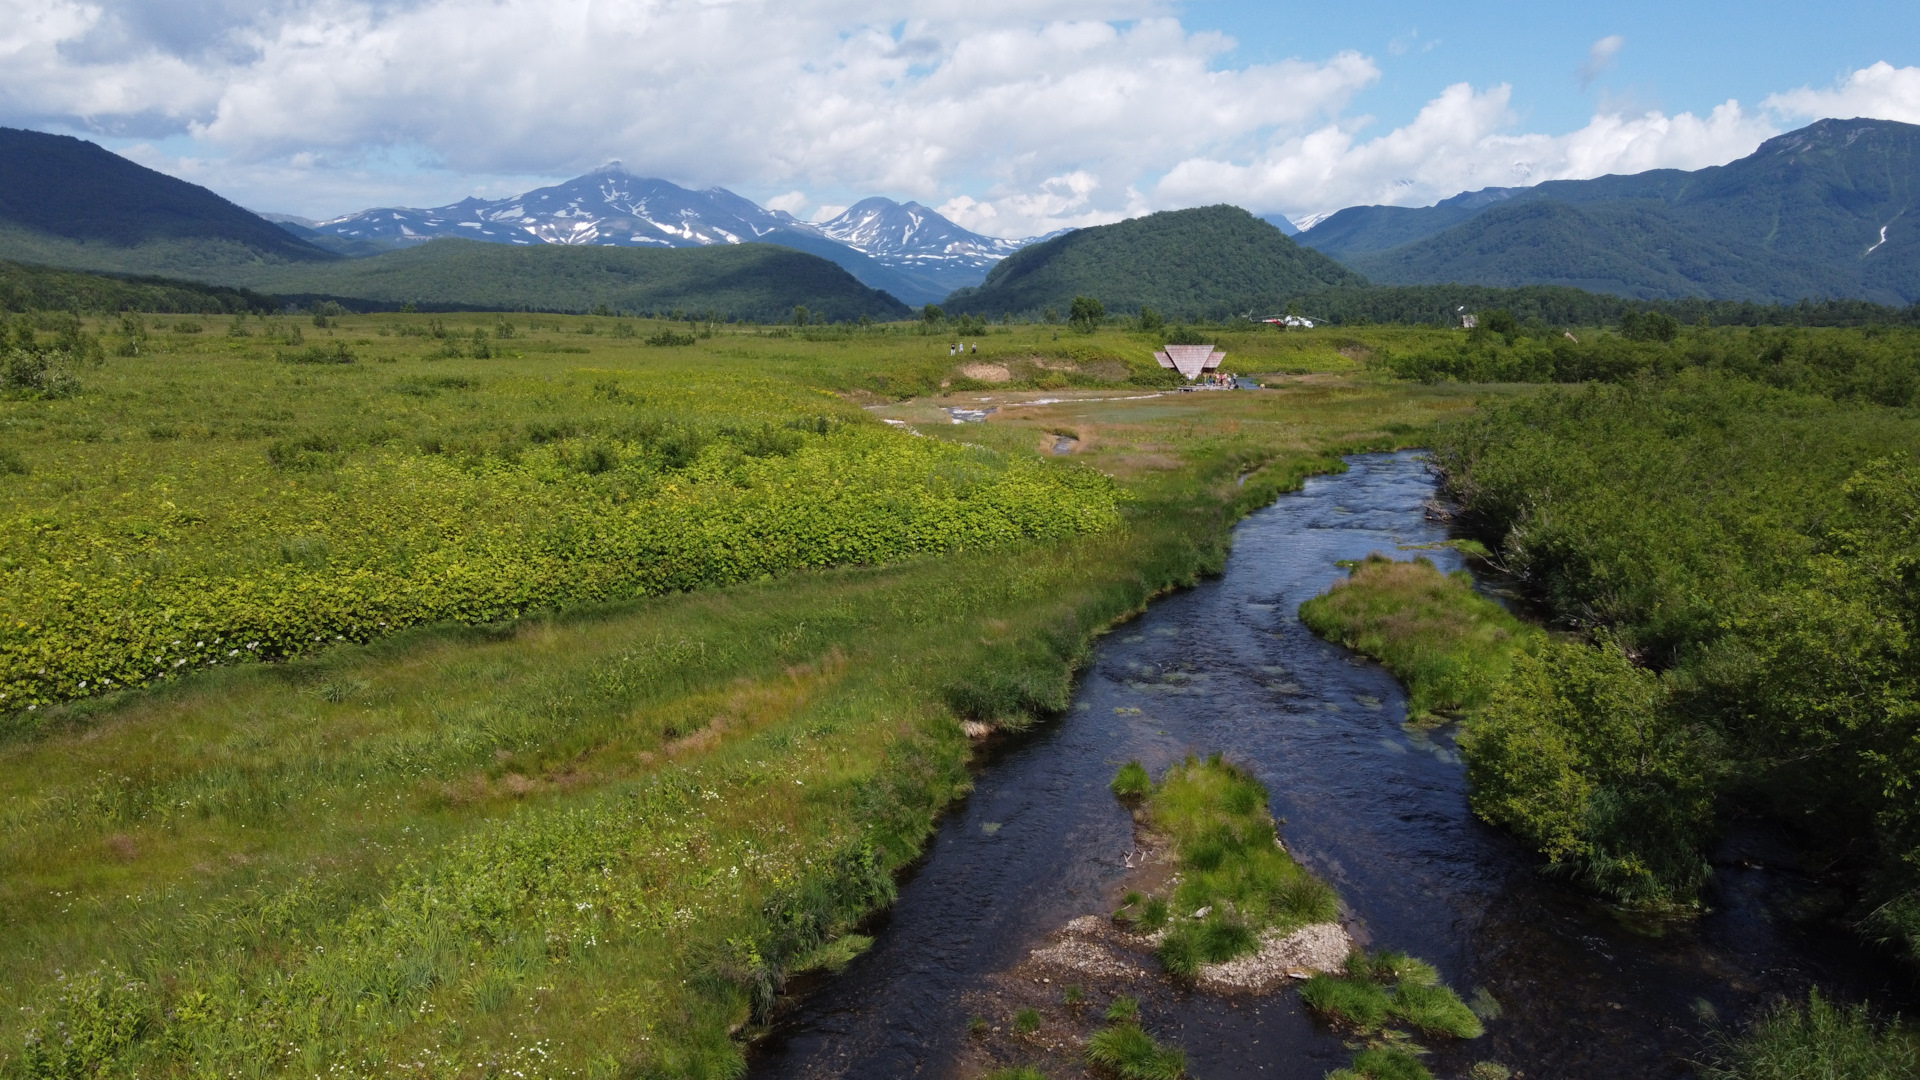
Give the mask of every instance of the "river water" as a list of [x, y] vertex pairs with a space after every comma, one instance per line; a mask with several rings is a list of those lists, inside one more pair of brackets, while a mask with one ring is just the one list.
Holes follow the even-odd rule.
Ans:
[[[1340, 891], [1350, 929], [1373, 948], [1394, 948], [1431, 961], [1464, 997], [1482, 988], [1501, 1008], [1482, 1039], [1444, 1047], [1426, 1061], [1439, 1077], [1462, 1076], [1474, 1060], [1496, 1060], [1535, 1078], [1690, 1077], [1715, 1022], [1737, 1021], [1774, 994], [1800, 995], [1813, 982], [1845, 995], [1902, 1002], [1907, 988], [1839, 933], [1791, 916], [1829, 899], [1819, 881], [1795, 868], [1790, 850], [1761, 829], [1736, 828], [1718, 855], [1707, 916], [1664, 928], [1633, 925], [1538, 872], [1538, 859], [1469, 813], [1463, 768], [1449, 731], [1405, 728], [1403, 692], [1387, 672], [1307, 632], [1295, 610], [1344, 574], [1336, 562], [1446, 539], [1445, 527], [1424, 513], [1435, 482], [1416, 453], [1354, 456], [1347, 474], [1318, 478], [1240, 524], [1224, 576], [1165, 599], [1103, 639], [1067, 713], [992, 750], [969, 797], [949, 814], [864, 956], [806, 993], [754, 1053], [752, 1076], [771, 1078], [951, 1076], [967, 1031], [961, 993], [1014, 964], [1068, 918], [1105, 910], [1132, 843], [1131, 818], [1105, 789], [1118, 764], [1137, 757], [1154, 773], [1189, 753], [1224, 751], [1266, 783], [1289, 850]], [[1190, 1076], [1318, 1079], [1350, 1057], [1339, 1035], [1310, 1018], [1289, 992], [1253, 1004], [1190, 994], [1148, 1027], [1187, 1050]], [[1446, 549], [1421, 552], [1447, 571], [1461, 568], [1460, 557]]]

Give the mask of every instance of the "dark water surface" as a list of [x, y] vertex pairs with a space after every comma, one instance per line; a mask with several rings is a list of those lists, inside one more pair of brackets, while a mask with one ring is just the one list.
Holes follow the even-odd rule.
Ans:
[[[1498, 1060], [1534, 1079], [1691, 1076], [1711, 1019], [1734, 1020], [1774, 993], [1798, 994], [1814, 981], [1847, 995], [1899, 1001], [1905, 992], [1839, 934], [1799, 926], [1786, 913], [1819, 897], [1817, 888], [1764, 833], [1735, 835], [1718, 857], [1711, 914], [1660, 933], [1634, 927], [1537, 872], [1537, 859], [1469, 814], [1463, 769], [1448, 729], [1424, 733], [1403, 728], [1405, 697], [1387, 672], [1311, 635], [1297, 620], [1297, 606], [1343, 576], [1335, 561], [1447, 538], [1444, 527], [1423, 513], [1435, 484], [1416, 454], [1355, 456], [1346, 475], [1318, 478], [1240, 524], [1224, 577], [1163, 600], [1103, 640], [1067, 714], [1000, 748], [978, 776], [975, 792], [949, 815], [868, 952], [806, 996], [755, 1054], [753, 1075], [764, 1077], [950, 1077], [967, 1034], [962, 992], [1015, 963], [1068, 918], [1104, 910], [1132, 839], [1130, 818], [1105, 789], [1118, 764], [1136, 756], [1155, 773], [1186, 753], [1221, 751], [1250, 767], [1268, 787], [1289, 849], [1340, 891], [1354, 933], [1373, 948], [1394, 948], [1431, 961], [1464, 997], [1483, 987], [1502, 1008], [1481, 1040], [1441, 1047], [1427, 1062], [1440, 1077], [1461, 1076], [1474, 1060]], [[1187, 996], [1174, 1015], [1146, 1016], [1148, 1028], [1186, 1049], [1193, 1077], [1319, 1078], [1350, 1058], [1339, 1036], [1309, 1018], [1291, 992], [1254, 1002]], [[1423, 552], [1446, 571], [1462, 565], [1450, 549]]]

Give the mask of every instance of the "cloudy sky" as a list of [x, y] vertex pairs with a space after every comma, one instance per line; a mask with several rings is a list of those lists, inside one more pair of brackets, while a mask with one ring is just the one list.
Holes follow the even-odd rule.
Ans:
[[901, 0], [888, 6], [844, 0], [0, 0], [0, 124], [77, 134], [258, 209], [327, 217], [377, 205], [437, 205], [472, 194], [503, 197], [619, 159], [632, 171], [692, 186], [720, 185], [803, 217], [820, 218], [867, 194], [921, 201], [986, 234], [1017, 236], [1221, 200], [1298, 219], [1359, 203], [1425, 204], [1466, 189], [1661, 167], [1697, 168], [1746, 155], [1764, 138], [1823, 116], [1872, 116], [1920, 123], [1920, 3], [1902, 2], [1692, 4], [1635, 0], [1583, 5], [1524, 3], [1257, 3], [1240, 0]]

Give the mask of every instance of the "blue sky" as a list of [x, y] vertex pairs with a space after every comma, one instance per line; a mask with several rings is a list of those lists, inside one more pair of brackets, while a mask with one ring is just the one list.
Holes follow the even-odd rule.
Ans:
[[[1706, 111], [1732, 97], [1751, 104], [1790, 87], [1827, 85], [1879, 60], [1901, 67], [1920, 64], [1920, 3], [1867, 0], [1837, 4], [1787, 3], [1769, 0], [1734, 5], [1620, 0], [1604, 4], [1565, 4], [1464, 2], [1444, 5], [1376, 2], [1289, 4], [1226, 0], [1202, 0], [1182, 6], [1182, 21], [1189, 27], [1233, 34], [1241, 43], [1230, 60], [1253, 62], [1358, 49], [1380, 59], [1385, 77], [1355, 103], [1390, 123], [1403, 123], [1444, 85], [1464, 80], [1479, 84], [1512, 83], [1523, 123], [1545, 130], [1569, 130], [1583, 123], [1610, 95], [1669, 112]], [[1613, 64], [1583, 93], [1579, 74], [1592, 43], [1615, 34], [1626, 39]]]
[[1829, 114], [1920, 121], [1920, 4], [1784, 5], [1408, 3], [1281, 4], [1218, 0], [906, 0], [887, 5], [834, 0], [0, 0], [0, 123], [80, 134], [255, 208], [322, 217], [380, 205], [438, 205], [471, 194], [506, 196], [619, 159], [634, 171], [693, 186], [721, 185], [804, 217], [820, 218], [867, 194], [919, 200], [984, 233], [1018, 236], [1220, 200], [1303, 220], [1355, 203], [1425, 204], [1469, 188], [1732, 161], [1771, 136]]

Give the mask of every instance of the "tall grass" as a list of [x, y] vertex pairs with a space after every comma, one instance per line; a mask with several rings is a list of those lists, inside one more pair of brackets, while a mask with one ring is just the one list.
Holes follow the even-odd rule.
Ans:
[[1876, 1021], [1866, 1005], [1835, 1004], [1815, 990], [1811, 991], [1805, 1004], [1783, 1001], [1776, 1004], [1741, 1035], [1725, 1037], [1718, 1060], [1705, 1067], [1706, 1075], [1717, 1080], [1909, 1080], [1920, 1075], [1920, 1037], [1900, 1025]]
[[1465, 572], [1445, 576], [1425, 557], [1400, 562], [1375, 552], [1353, 568], [1348, 578], [1300, 606], [1301, 621], [1317, 633], [1382, 662], [1407, 687], [1409, 720], [1432, 720], [1437, 714], [1470, 712], [1485, 706], [1510, 666], [1513, 652], [1541, 634], [1480, 593]]

